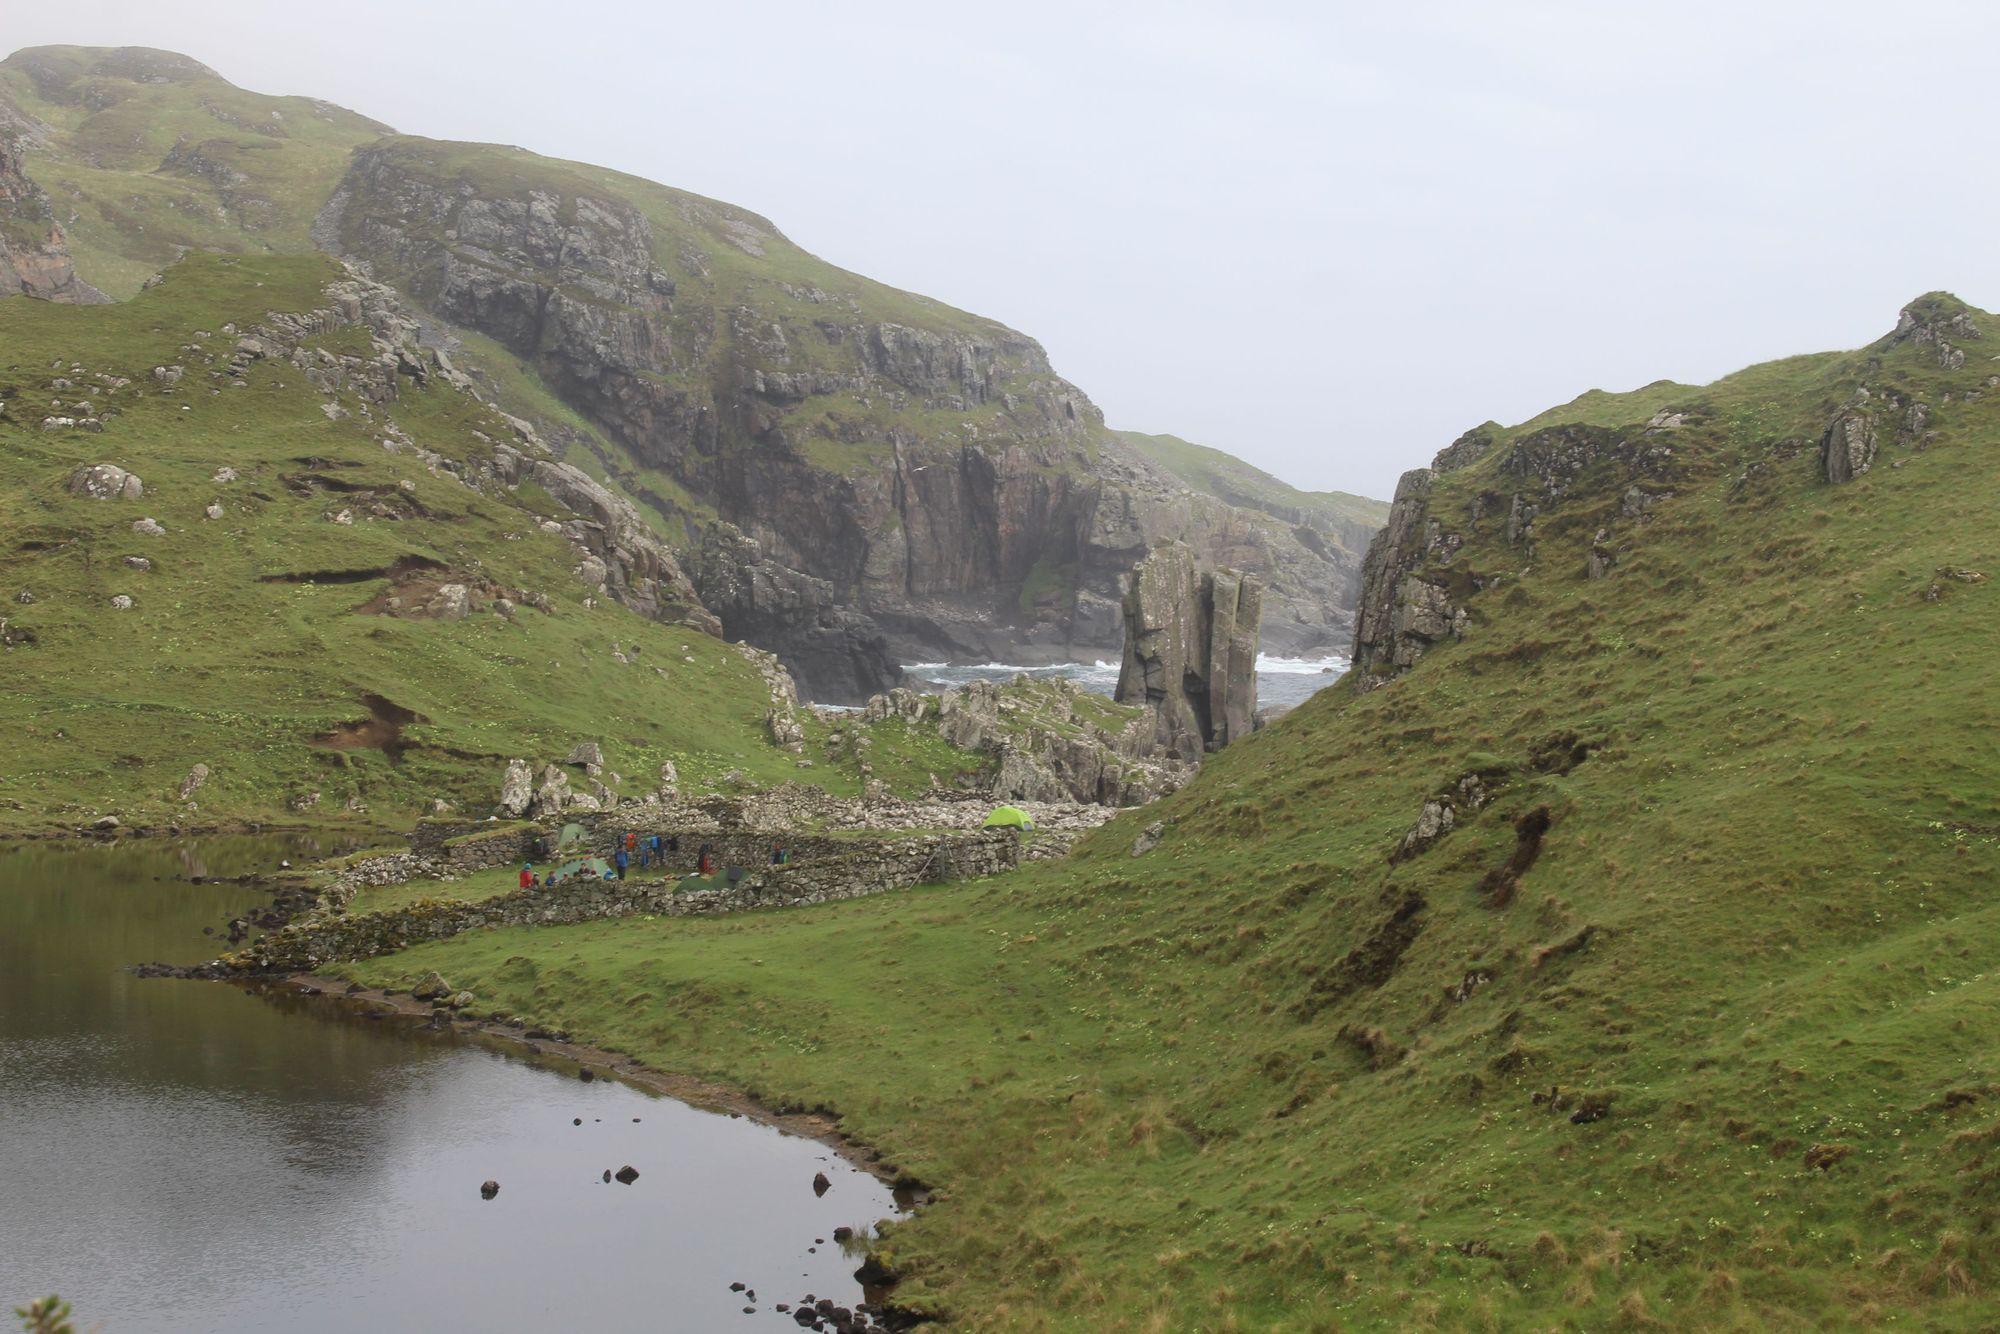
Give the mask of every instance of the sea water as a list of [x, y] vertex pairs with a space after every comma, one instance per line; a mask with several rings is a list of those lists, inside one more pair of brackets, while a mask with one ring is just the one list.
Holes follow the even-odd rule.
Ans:
[[[1088, 664], [1073, 663], [1031, 668], [1001, 663], [964, 664], [918, 663], [905, 665], [905, 671], [916, 681], [955, 687], [976, 680], [1008, 681], [1020, 673], [1039, 680], [1072, 679], [1085, 689], [1108, 696], [1114, 694], [1119, 674], [1119, 664], [1101, 660]], [[1348, 669], [1349, 660], [1340, 654], [1319, 658], [1289, 658], [1260, 654], [1257, 661], [1259, 707], [1294, 707], [1339, 678]]]

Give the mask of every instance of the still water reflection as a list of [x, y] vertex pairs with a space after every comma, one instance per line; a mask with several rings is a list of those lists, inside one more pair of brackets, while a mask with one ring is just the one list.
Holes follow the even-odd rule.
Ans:
[[[850, 1305], [862, 1296], [831, 1230], [845, 1224], [861, 1235], [896, 1207], [886, 1188], [818, 1143], [602, 1081], [586, 1083], [445, 1034], [353, 1019], [326, 1003], [266, 1000], [222, 984], [132, 978], [122, 967], [136, 961], [196, 962], [219, 947], [202, 933], [259, 901], [245, 886], [189, 883], [189, 874], [233, 875], [313, 853], [293, 840], [235, 838], [101, 847], [0, 847], [0, 1310], [52, 1290], [74, 1302], [83, 1328], [102, 1320], [107, 1334], [167, 1330], [677, 1330], [797, 1328], [770, 1308], [810, 1292]], [[632, 1187], [603, 1183], [601, 1172], [631, 1163], [642, 1175]], [[757, 1291], [756, 1316], [746, 1316], [732, 1280]], [[498, 1198], [482, 1202], [477, 1187], [489, 1177], [502, 1183]], [[834, 1186], [816, 1197], [811, 1180], [823, 1170]]]

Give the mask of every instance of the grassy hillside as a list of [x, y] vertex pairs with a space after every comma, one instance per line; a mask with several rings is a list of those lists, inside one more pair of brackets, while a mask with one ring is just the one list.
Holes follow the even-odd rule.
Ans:
[[[1650, 519], [1625, 515], [1626, 467], [1607, 454], [1542, 510], [1532, 558], [1505, 534], [1511, 431], [1474, 466], [1437, 477], [1430, 512], [1465, 543], [1425, 576], [1448, 582], [1469, 613], [1463, 640], [1436, 645], [1408, 675], [1365, 696], [1333, 689], [1211, 760], [1188, 789], [1101, 830], [1073, 860], [981, 884], [717, 922], [624, 922], [477, 934], [358, 968], [383, 981], [435, 968], [490, 1001], [677, 1069], [742, 1083], [777, 1101], [827, 1105], [940, 1196], [886, 1243], [905, 1301], [982, 1329], [1980, 1329], [1992, 1327], [2000, 1145], [2000, 763], [1990, 742], [2000, 718], [1990, 519], [2000, 501], [2000, 409], [1986, 340], [1950, 368], [1932, 344], [1886, 341], [1862, 352], [1778, 361], [1704, 387], [1593, 398], [1589, 420], [1662, 449]], [[1821, 480], [1815, 442], [1864, 382], [1885, 444], [1873, 471], [1842, 487]], [[1424, 802], [1475, 774], [1493, 798], [1420, 855], [1391, 860]], [[1935, 438], [1898, 445], [1890, 426], [1921, 400]], [[1594, 542], [1616, 548], [1608, 577], [1585, 577]], [[1134, 859], [1132, 837], [1159, 819], [1165, 841]], [[1677, 429], [1641, 435], [1663, 406], [1685, 414]]]
[[[739, 207], [615, 171], [502, 146], [414, 137], [320, 100], [249, 93], [189, 57], [143, 48], [50, 47], [22, 49], [0, 62], [0, 135], [21, 202], [0, 207], [1, 236], [60, 275], [123, 300], [186, 251], [305, 256], [323, 247], [402, 291], [466, 372], [648, 511], [662, 536], [690, 555], [727, 522], [757, 541], [772, 563], [827, 582], [833, 605], [874, 619], [854, 624], [852, 653], [828, 652], [811, 606], [780, 623], [703, 580], [724, 621], [782, 653], [818, 697], [857, 699], [895, 679], [894, 656], [1008, 656], [1012, 648], [1104, 653], [1109, 605], [1138, 551], [1170, 536], [1205, 542], [1207, 558], [1250, 564], [1266, 575], [1293, 645], [1344, 634], [1357, 552], [1380, 518], [1380, 507], [1353, 497], [1307, 495], [1216, 452], [1159, 437], [1148, 448], [1192, 488], [1276, 517], [1216, 515], [1170, 491], [1151, 497], [1137, 533], [1080, 524], [1107, 485], [1102, 416], [1084, 393], [1058, 376], [1038, 342], [995, 321], [853, 274], [802, 250], [766, 219]], [[1249, 526], [1257, 530], [1249, 548], [1229, 544]]]
[[[537, 524], [570, 517], [534, 486], [481, 493], [414, 453], [421, 446], [470, 475], [509, 431], [489, 408], [436, 380], [372, 409], [351, 391], [330, 401], [281, 359], [234, 371], [235, 336], [272, 312], [319, 309], [338, 270], [328, 259], [198, 255], [168, 270], [164, 281], [126, 304], [83, 307], [0, 301], [0, 660], [8, 683], [0, 702], [11, 762], [0, 768], [0, 828], [69, 823], [105, 810], [146, 821], [284, 818], [293, 802], [319, 791], [316, 819], [361, 802], [374, 819], [405, 820], [438, 795], [478, 813], [492, 804], [506, 758], [559, 759], [577, 739], [600, 739], [629, 796], [649, 790], [667, 758], [698, 788], [735, 769], [764, 782], [808, 777], [839, 792], [859, 791], [859, 768], [826, 752], [826, 728], [808, 718], [809, 775], [763, 731], [767, 694], [756, 671], [734, 648], [683, 626], [652, 623], [591, 592], [576, 576], [576, 552]], [[548, 613], [523, 605], [446, 620], [380, 614], [384, 598], [453, 580], [548, 597]], [[877, 773], [907, 790], [954, 766], [948, 747], [878, 728]], [[374, 745], [317, 742], [372, 716], [371, 696], [414, 714], [395, 755]], [[65, 489], [74, 470], [102, 462], [130, 469], [145, 485], [138, 499], [93, 499]], [[367, 331], [350, 326], [313, 340], [334, 352], [367, 353]], [[191, 810], [173, 798], [195, 762], [214, 770]], [[43, 425], [51, 415], [101, 422], [101, 431]], [[145, 517], [165, 528], [158, 536], [133, 531]], [[392, 454], [383, 444], [399, 431], [411, 443]], [[165, 365], [184, 369], [177, 383], [154, 376]]]
[[1387, 503], [1339, 491], [1303, 492], [1259, 468], [1224, 452], [1172, 436], [1115, 430], [1112, 434], [1194, 490], [1238, 506], [1260, 510], [1296, 522], [1307, 522], [1337, 534], [1359, 533], [1356, 549], [1361, 549], [1387, 516]]
[[30, 173], [54, 200], [82, 276], [121, 300], [188, 247], [295, 254], [311, 250], [308, 228], [345, 170], [352, 149], [390, 131], [387, 126], [315, 98], [266, 96], [240, 89], [188, 57], [140, 48], [36, 47], [0, 60], [0, 132], [12, 121], [30, 129]]

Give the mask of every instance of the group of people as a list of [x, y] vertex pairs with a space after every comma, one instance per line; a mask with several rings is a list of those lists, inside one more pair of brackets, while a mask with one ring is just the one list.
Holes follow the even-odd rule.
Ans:
[[[538, 879], [533, 860], [524, 862], [519, 875], [519, 887], [524, 890], [541, 885], [549, 889], [577, 878], [600, 878], [604, 880], [624, 880], [636, 859], [639, 868], [666, 867], [669, 858], [679, 853], [679, 839], [672, 835], [653, 834], [641, 836], [637, 831], [627, 830], [615, 840], [612, 854], [604, 871], [595, 873], [586, 859], [581, 869], [566, 875], [553, 868]], [[697, 853], [695, 874], [705, 877], [715, 872], [712, 844], [702, 843]], [[779, 840], [771, 844], [770, 862], [774, 866], [790, 864], [790, 850]], [[538, 837], [534, 847], [535, 854], [546, 856], [546, 843]]]

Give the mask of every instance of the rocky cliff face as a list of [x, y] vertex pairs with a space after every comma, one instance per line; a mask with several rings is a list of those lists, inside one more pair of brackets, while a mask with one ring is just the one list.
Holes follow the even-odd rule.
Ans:
[[1121, 576], [1156, 541], [1184, 539], [1207, 559], [1261, 572], [1275, 587], [1273, 640], [1288, 651], [1326, 645], [1346, 622], [1354, 561], [1335, 541], [1277, 517], [1197, 493], [1105, 435], [1097, 408], [1052, 371], [1040, 346], [1018, 333], [815, 265], [844, 284], [836, 289], [775, 279], [800, 254], [763, 219], [662, 188], [463, 146], [392, 139], [359, 152], [315, 236], [413, 294], [440, 318], [496, 338], [643, 467], [664, 472], [699, 503], [676, 514], [704, 533], [689, 571], [728, 632], [776, 648], [815, 698], [851, 699], [894, 681], [893, 657], [1060, 658], [1108, 653], [1118, 640]]
[[25, 295], [62, 303], [85, 304], [107, 301], [105, 295], [76, 276], [74, 264], [63, 229], [55, 221], [53, 208], [45, 192], [25, 175], [21, 152], [6, 140], [7, 125], [0, 124], [0, 295]]
[[1257, 580], [1230, 569], [1204, 570], [1189, 547], [1178, 542], [1162, 545], [1134, 570], [1123, 604], [1125, 643], [1116, 700], [1153, 709], [1157, 742], [1172, 758], [1193, 759], [1251, 733], [1256, 719], [1256, 668], [1262, 589]]

